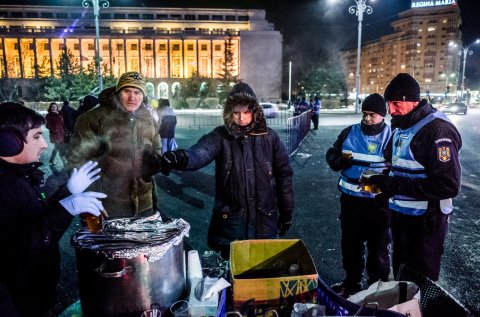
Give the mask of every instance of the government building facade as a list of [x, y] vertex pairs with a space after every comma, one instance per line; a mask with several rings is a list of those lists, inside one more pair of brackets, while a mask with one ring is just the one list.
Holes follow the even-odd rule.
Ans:
[[[212, 9], [133, 7], [101, 7], [99, 17], [99, 46], [103, 73], [118, 78], [124, 71], [138, 71], [145, 77], [157, 98], [171, 98], [175, 85], [196, 73], [203, 78], [220, 78], [225, 67], [226, 45], [232, 54], [234, 75], [251, 85], [259, 98], [268, 99], [279, 99], [281, 95], [282, 61], [282, 35], [265, 18], [265, 10], [231, 9]], [[95, 21], [92, 7], [72, 6], [42, 6], [0, 5], [0, 77], [28, 79], [39, 77], [58, 76], [59, 60], [63, 52], [70, 52], [81, 69], [86, 70], [95, 62]]]
[[[409, 73], [418, 81], [422, 90], [422, 95], [443, 96], [447, 93], [450, 98], [456, 96], [456, 88], [461, 84], [460, 61], [459, 50], [462, 46], [460, 26], [461, 20], [459, 7], [454, 4], [438, 5], [434, 3], [430, 6], [417, 1], [412, 1], [412, 8], [399, 14], [399, 19], [391, 23], [394, 33], [383, 36], [378, 40], [364, 44], [361, 49], [360, 77], [361, 81], [359, 94], [363, 97], [369, 94], [377, 92], [382, 94], [391, 79], [400, 72]], [[342, 51], [342, 60], [349, 93], [354, 93], [356, 84], [355, 79], [356, 71], [357, 49]]]

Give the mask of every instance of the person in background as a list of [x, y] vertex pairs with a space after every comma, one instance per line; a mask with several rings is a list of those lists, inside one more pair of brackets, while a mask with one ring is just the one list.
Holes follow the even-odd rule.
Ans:
[[42, 134], [42, 125], [46, 122], [42, 115], [17, 103], [9, 102], [0, 105], [0, 239], [2, 259], [0, 263], [0, 315], [5, 317], [16, 316], [26, 317], [35, 316], [57, 316], [53, 308], [56, 303], [56, 287], [59, 279], [60, 267], [59, 241], [69, 226], [74, 216], [84, 212], [98, 216], [103, 208], [100, 199], [106, 196], [101, 193], [83, 191], [98, 178], [99, 171], [95, 162], [88, 162], [72, 173], [66, 185], [62, 186], [50, 199], [42, 192], [43, 172], [39, 169], [42, 164], [39, 160], [41, 154], [48, 146]]
[[217, 127], [189, 148], [166, 152], [162, 158], [162, 173], [168, 175], [172, 169], [193, 171], [202, 168], [215, 161], [216, 196], [212, 216], [208, 232], [208, 245], [214, 250], [219, 251], [225, 259], [229, 259], [230, 243], [235, 240], [258, 239], [269, 239], [285, 235], [292, 222], [294, 205], [293, 194], [293, 172], [289, 162], [289, 157], [277, 133], [266, 126], [266, 121], [255, 94], [247, 83], [238, 83], [231, 90], [225, 102], [223, 114], [224, 125]]
[[[360, 123], [349, 126], [342, 131], [333, 146], [326, 153], [327, 164], [335, 171], [341, 171], [338, 187], [341, 192], [340, 202], [341, 206], [340, 220], [341, 224], [341, 242], [343, 266], [346, 276], [342, 282], [332, 285], [332, 289], [343, 296], [347, 297], [363, 289], [362, 280], [365, 267], [365, 242], [368, 253], [366, 264], [368, 286], [378, 280], [387, 281], [390, 271], [389, 246], [391, 242], [390, 227], [390, 215], [386, 201], [377, 200], [374, 193], [365, 191], [359, 186], [362, 173], [369, 169], [381, 174], [388, 166], [383, 156], [383, 152], [391, 136], [391, 127], [385, 123], [384, 118], [387, 112], [384, 98], [377, 93], [367, 96], [362, 104], [362, 119]], [[342, 154], [342, 151], [350, 151], [350, 154]]]
[[315, 96], [311, 107], [311, 120], [314, 126], [314, 130], [318, 130], [319, 118], [320, 111], [321, 107], [321, 102], [318, 96]]
[[295, 106], [294, 115], [295, 116], [297, 116], [303, 113], [304, 112], [308, 111], [309, 107], [309, 105], [307, 102], [305, 97], [304, 96], [300, 99], [302, 100]]
[[74, 127], [76, 121], [79, 116], [88, 111], [92, 109], [96, 106], [97, 106], [99, 101], [98, 98], [92, 95], [88, 95], [84, 97], [84, 98], [79, 105], [79, 106], [75, 113], [74, 118]]
[[46, 116], [46, 127], [49, 131], [50, 142], [54, 145], [49, 161], [51, 165], [55, 165], [55, 158], [58, 153], [60, 158], [64, 165], [66, 165], [66, 161], [65, 157], [66, 153], [65, 140], [65, 127], [63, 117], [58, 108], [58, 105], [53, 102], [49, 106], [47, 115]]
[[177, 145], [175, 139], [175, 129], [177, 122], [175, 111], [170, 107], [169, 99], [160, 99], [158, 102], [159, 105], [158, 110], [158, 120], [160, 127], [159, 133], [161, 138], [162, 146], [162, 154], [176, 149]]
[[65, 131], [65, 143], [69, 143], [72, 133], [73, 135], [73, 131], [75, 120], [75, 109], [72, 108], [68, 100], [64, 100], [66, 101], [63, 101], [63, 105], [60, 111], [62, 115], [64, 123]]
[[102, 180], [94, 184], [95, 189], [106, 193], [108, 197], [104, 202], [105, 209], [111, 218], [142, 216], [148, 216], [157, 214], [155, 183], [153, 181], [153, 175], [160, 171], [161, 151], [158, 130], [158, 124], [144, 104], [146, 84], [142, 76], [137, 72], [126, 72], [120, 76], [116, 85], [102, 91], [99, 96], [100, 105], [79, 116], [75, 124], [74, 133], [69, 148], [67, 158], [72, 167], [77, 167], [82, 162], [90, 160], [98, 161], [99, 165], [102, 169]]
[[461, 171], [459, 152], [462, 146], [462, 138], [457, 129], [444, 114], [431, 106], [426, 99], [420, 100], [420, 87], [417, 81], [407, 73], [399, 73], [386, 87], [384, 95], [392, 118], [391, 122], [394, 133], [385, 151], [385, 158], [392, 164], [390, 175], [371, 176], [368, 183], [380, 188], [383, 199], [389, 198], [389, 207], [392, 211], [393, 252], [392, 257], [394, 275], [396, 276], [402, 263], [434, 281], [438, 281], [445, 240], [448, 229], [449, 218], [453, 210], [452, 198], [459, 194], [461, 183]]

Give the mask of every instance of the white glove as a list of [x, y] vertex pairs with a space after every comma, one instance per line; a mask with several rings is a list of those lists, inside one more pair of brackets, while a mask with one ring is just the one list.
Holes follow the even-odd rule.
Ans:
[[94, 182], [100, 178], [98, 174], [101, 170], [100, 168], [94, 169], [98, 164], [97, 162], [89, 161], [81, 166], [78, 170], [74, 168], [69, 179], [68, 178], [67, 187], [71, 194], [77, 194], [82, 193], [86, 189]]
[[108, 196], [106, 194], [97, 192], [86, 192], [82, 193], [71, 195], [59, 201], [59, 202], [73, 217], [81, 213], [89, 213], [95, 216], [99, 216], [102, 210], [104, 209], [102, 203], [98, 198], [105, 198]]

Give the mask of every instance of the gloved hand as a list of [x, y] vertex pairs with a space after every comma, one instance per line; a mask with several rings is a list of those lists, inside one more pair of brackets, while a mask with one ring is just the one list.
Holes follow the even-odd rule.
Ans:
[[98, 198], [105, 198], [108, 196], [106, 194], [97, 192], [86, 192], [82, 193], [71, 195], [59, 201], [59, 202], [73, 217], [81, 213], [89, 213], [98, 217], [103, 209], [104, 209], [102, 203]]
[[163, 174], [168, 176], [171, 170], [174, 169], [178, 170], [182, 170], [187, 167], [188, 163], [188, 156], [185, 150], [179, 149], [181, 150], [170, 151], [164, 152], [166, 153], [162, 156], [161, 165], [161, 171]]
[[342, 156], [338, 159], [338, 163], [341, 168], [342, 169], [346, 169], [350, 168], [353, 164], [353, 158], [351, 157], [348, 158], [344, 156]]
[[89, 161], [83, 165], [77, 170], [75, 167], [72, 172], [70, 177], [67, 182], [67, 187], [71, 194], [77, 194], [82, 193], [86, 189], [94, 182], [100, 178], [100, 175], [98, 175], [101, 170], [100, 168], [96, 168], [98, 164], [97, 162]]
[[364, 180], [364, 183], [369, 185], [373, 185], [377, 186], [380, 190], [381, 191], [381, 195], [385, 198], [389, 198], [394, 196], [398, 191], [398, 185], [397, 181], [394, 177], [381, 174], [377, 174], [379, 175], [374, 175], [369, 177], [369, 178]]
[[292, 220], [287, 221], [283, 220], [280, 218], [278, 222], [279, 236], [279, 237], [283, 237], [289, 229], [291, 227], [292, 221]]
[[157, 152], [150, 146], [145, 148], [143, 152], [142, 161], [142, 177], [147, 180], [149, 178], [153, 175], [157, 173], [161, 170], [161, 166], [162, 156]]

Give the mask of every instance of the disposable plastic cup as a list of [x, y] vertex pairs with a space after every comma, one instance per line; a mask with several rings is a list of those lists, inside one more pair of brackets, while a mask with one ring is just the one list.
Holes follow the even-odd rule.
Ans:
[[350, 150], [342, 150], [342, 156], [343, 156], [348, 159], [352, 158], [353, 156], [353, 152]]
[[158, 309], [149, 309], [144, 311], [140, 317], [161, 317], [161, 311]]
[[188, 259], [187, 274], [189, 279], [199, 278], [203, 278], [202, 268], [198, 252], [197, 250], [190, 250], [188, 253], [187, 261]]
[[97, 233], [103, 229], [103, 219], [102, 215], [98, 216], [95, 216], [89, 213], [82, 213], [81, 216], [85, 221], [87, 225], [88, 230], [93, 233]]
[[180, 300], [178, 301], [173, 303], [170, 307], [170, 311], [174, 317], [188, 317], [189, 315], [189, 302], [185, 300]]

